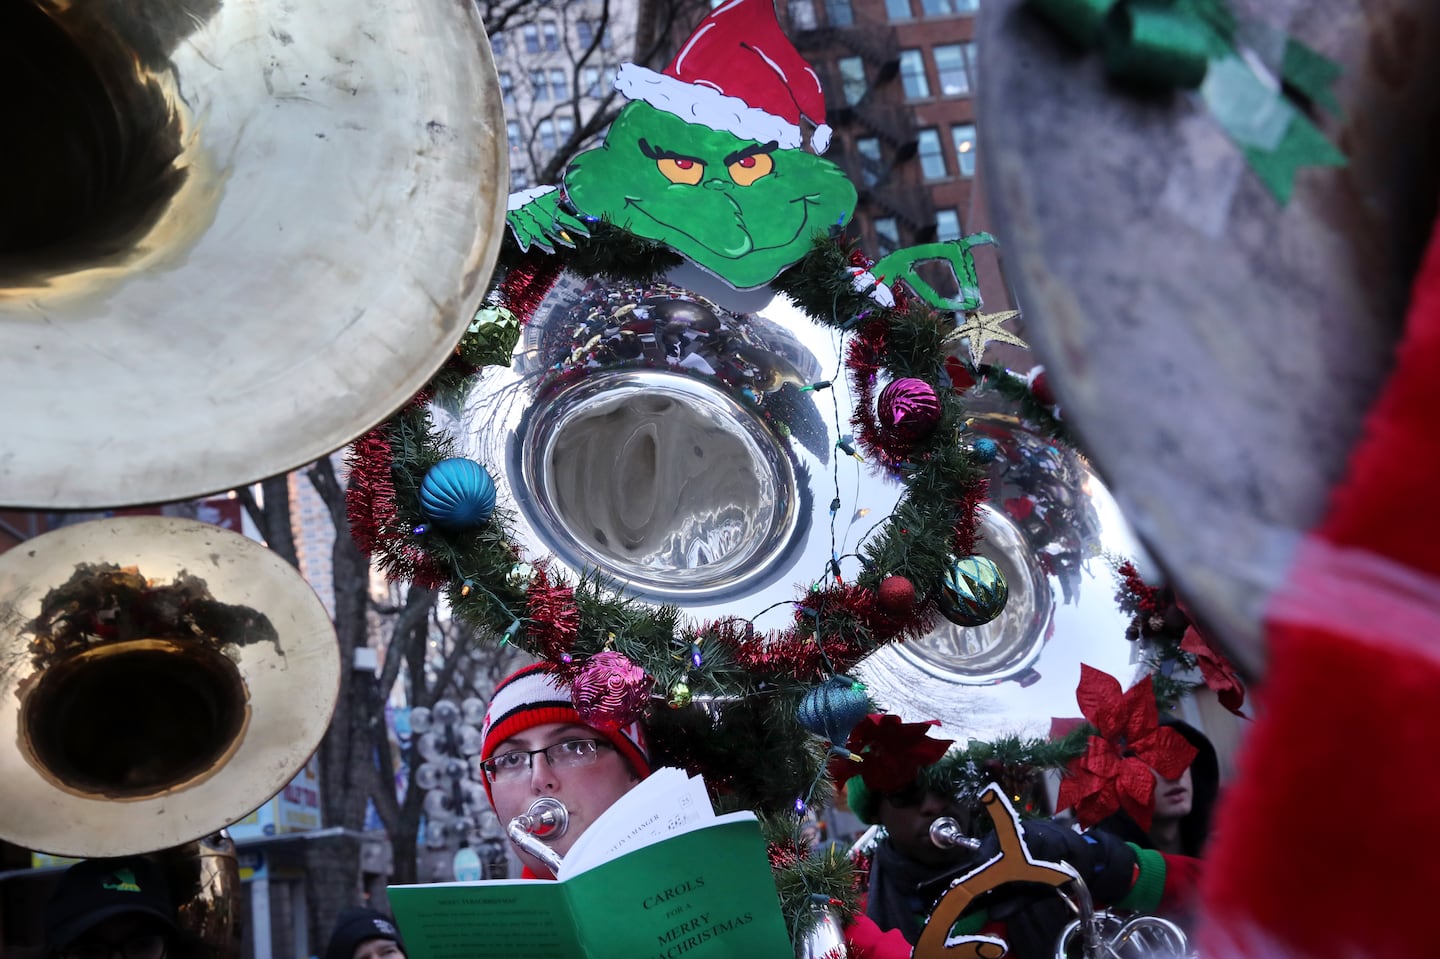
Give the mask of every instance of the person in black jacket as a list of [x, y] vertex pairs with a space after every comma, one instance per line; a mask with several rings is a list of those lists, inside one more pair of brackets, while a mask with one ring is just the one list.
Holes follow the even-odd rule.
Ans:
[[[956, 820], [962, 832], [973, 834], [972, 811], [936, 786], [935, 778], [922, 769], [905, 789], [881, 793], [869, 789], [858, 775], [847, 782], [849, 808], [865, 823], [884, 825], [886, 833], [871, 855], [865, 913], [883, 930], [896, 928], [914, 945], [935, 903], [955, 881], [995, 855], [993, 836], [977, 851], [963, 846], [941, 847], [931, 839], [930, 826], [945, 815]], [[953, 934], [982, 934], [1004, 939], [1013, 959], [1053, 959], [1061, 935], [1074, 914], [1052, 888], [1014, 883], [986, 895], [954, 927]], [[1069, 862], [1083, 878], [1097, 903], [1120, 904], [1129, 896], [1140, 874], [1137, 857], [1132, 847], [1110, 835], [1087, 836], [1047, 819], [1024, 820], [1024, 839], [1034, 859]]]

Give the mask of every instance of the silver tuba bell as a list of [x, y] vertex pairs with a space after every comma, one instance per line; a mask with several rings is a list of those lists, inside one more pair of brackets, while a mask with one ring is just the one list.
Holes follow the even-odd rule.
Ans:
[[[1187, 936], [1177, 924], [1160, 917], [1142, 914], [1126, 917], [1104, 910], [1096, 911], [1088, 887], [1077, 875], [1069, 884], [1059, 889], [1060, 895], [1078, 915], [1060, 933], [1054, 959], [1073, 959], [1078, 956], [1088, 959], [1189, 959], [1193, 956]], [[1079, 952], [1073, 950], [1078, 939]]]

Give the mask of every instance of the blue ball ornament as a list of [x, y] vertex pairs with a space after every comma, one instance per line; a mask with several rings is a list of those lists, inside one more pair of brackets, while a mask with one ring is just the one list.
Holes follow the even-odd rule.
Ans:
[[496, 488], [493, 479], [482, 465], [470, 459], [457, 457], [443, 460], [428, 469], [420, 488], [420, 502], [423, 512], [437, 524], [450, 529], [476, 528], [487, 522], [493, 513], [496, 505]]
[[977, 459], [983, 463], [992, 463], [997, 459], [1000, 453], [1000, 448], [998, 442], [988, 437], [983, 437], [975, 440], [972, 445], [972, 449]]
[[847, 676], [834, 676], [806, 694], [797, 709], [797, 719], [801, 726], [837, 747], [843, 747], [854, 727], [874, 709], [863, 683]]
[[962, 627], [976, 627], [992, 621], [1002, 613], [1008, 599], [1008, 586], [998, 566], [987, 558], [977, 555], [953, 560], [943, 575], [937, 597], [937, 604], [940, 611], [948, 620]]

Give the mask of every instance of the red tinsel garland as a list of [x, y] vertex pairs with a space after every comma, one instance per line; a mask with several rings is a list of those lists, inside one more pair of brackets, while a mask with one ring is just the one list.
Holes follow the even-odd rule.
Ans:
[[895, 470], [906, 460], [912, 445], [883, 434], [875, 414], [875, 385], [885, 347], [886, 324], [878, 319], [866, 324], [852, 337], [847, 347], [846, 363], [855, 396], [855, 405], [851, 420], [857, 442], [866, 454], [882, 463], [887, 469]]
[[509, 270], [500, 286], [502, 302], [516, 317], [522, 327], [529, 323], [535, 311], [553, 286], [563, 269], [562, 261], [557, 257], [532, 252], [515, 267]]
[[[817, 681], [850, 668], [878, 645], [899, 638], [915, 638], [925, 635], [933, 627], [934, 609], [918, 605], [903, 611], [886, 610], [875, 591], [852, 584], [839, 584], [814, 591], [797, 604], [794, 627], [783, 631], [755, 632], [749, 621], [730, 619], [704, 624], [699, 633], [712, 637], [731, 654], [737, 664], [756, 676], [789, 676], [801, 681]], [[835, 628], [837, 624], [853, 622], [855, 630], [848, 632]], [[824, 635], [817, 635], [817, 625], [823, 622], [830, 626]]]
[[351, 445], [346, 457], [348, 476], [346, 496], [348, 522], [353, 538], [363, 554], [370, 555], [376, 550], [381, 528], [392, 523], [396, 512], [395, 491], [391, 476], [393, 450], [382, 425], [362, 436]]
[[967, 487], [962, 494], [954, 499], [955, 521], [951, 550], [956, 557], [966, 557], [974, 555], [977, 551], [981, 522], [979, 505], [987, 499], [989, 494], [989, 482], [987, 478], [981, 477], [973, 480]]
[[527, 591], [527, 614], [526, 633], [533, 643], [533, 647], [549, 661], [557, 665], [561, 678], [566, 682], [572, 682], [583, 664], [575, 663], [570, 655], [579, 626], [580, 614], [574, 600], [574, 589], [568, 586], [552, 584], [546, 564], [537, 564]]
[[367, 556], [378, 556], [378, 563], [389, 578], [408, 580], [423, 588], [438, 588], [450, 581], [447, 572], [411, 541], [412, 532], [398, 529], [396, 495], [391, 475], [394, 453], [383, 423], [353, 443], [347, 455], [348, 480], [346, 493], [347, 517], [356, 546]]

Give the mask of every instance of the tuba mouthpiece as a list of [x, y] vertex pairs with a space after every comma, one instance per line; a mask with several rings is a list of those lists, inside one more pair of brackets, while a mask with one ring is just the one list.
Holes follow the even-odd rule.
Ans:
[[507, 826], [507, 837], [520, 849], [545, 862], [553, 872], [558, 871], [562, 861], [561, 855], [546, 843], [562, 837], [568, 828], [568, 810], [560, 800], [548, 796], [535, 799], [525, 814], [514, 817]]
[[950, 817], [941, 817], [932, 823], [929, 830], [930, 839], [935, 846], [942, 849], [963, 848], [974, 850], [980, 848], [981, 842], [964, 834], [956, 820]]

